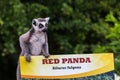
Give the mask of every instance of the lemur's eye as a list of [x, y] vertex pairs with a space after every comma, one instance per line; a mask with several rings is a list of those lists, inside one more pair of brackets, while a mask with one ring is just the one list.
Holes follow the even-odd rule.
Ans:
[[45, 26], [48, 27], [48, 23], [46, 23]]
[[45, 26], [41, 24], [40, 25], [39, 23], [39, 28], [41, 28]]

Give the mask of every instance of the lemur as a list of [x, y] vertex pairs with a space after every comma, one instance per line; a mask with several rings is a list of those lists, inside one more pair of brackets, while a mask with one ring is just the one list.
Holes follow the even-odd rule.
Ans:
[[[50, 56], [48, 48], [48, 44], [47, 33], [46, 33], [48, 26], [49, 17], [45, 18], [41, 18], [33, 19], [32, 22], [32, 28], [30, 30], [19, 37], [20, 46], [22, 51], [21, 52], [20, 56], [25, 56], [26, 61], [30, 62], [31, 60], [31, 55], [38, 56], [38, 55], [42, 55], [46, 57], [47, 58]], [[17, 74], [16, 72], [17, 80], [21, 80], [20, 69], [20, 64], [18, 60]]]

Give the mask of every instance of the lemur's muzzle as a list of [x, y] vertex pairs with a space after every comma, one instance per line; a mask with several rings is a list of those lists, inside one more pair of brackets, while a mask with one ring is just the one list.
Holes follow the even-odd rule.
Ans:
[[46, 32], [48, 30], [46, 28], [42, 30], [42, 32]]

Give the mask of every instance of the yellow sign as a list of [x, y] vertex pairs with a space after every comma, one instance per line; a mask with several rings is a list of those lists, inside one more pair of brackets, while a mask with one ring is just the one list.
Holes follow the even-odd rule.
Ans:
[[21, 56], [20, 59], [21, 76], [23, 78], [34, 78], [51, 79], [56, 79], [60, 78], [58, 79], [71, 78], [78, 78], [82, 77], [95, 75], [105, 73], [111, 71], [115, 70], [114, 69], [114, 65], [113, 54], [111, 53], [104, 53], [100, 54], [82, 54], [66, 55], [52, 55], [48, 58], [44, 58], [43, 56], [31, 56], [31, 62], [28, 62], [26, 61], [24, 56]]

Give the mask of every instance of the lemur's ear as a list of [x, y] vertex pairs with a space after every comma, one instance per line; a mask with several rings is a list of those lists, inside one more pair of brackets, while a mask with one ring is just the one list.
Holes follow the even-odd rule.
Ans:
[[37, 19], [33, 19], [32, 21], [32, 25], [35, 26], [37, 26], [37, 21], [38, 23]]
[[44, 19], [48, 22], [50, 18], [51, 17], [47, 17]]
[[36, 21], [34, 20], [32, 20], [32, 25], [36, 26]]

